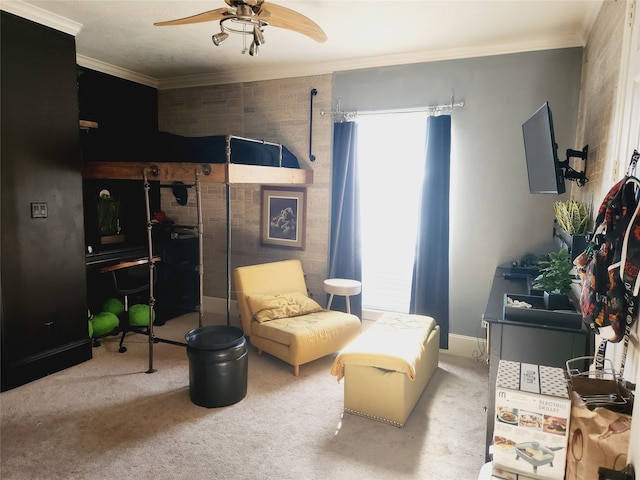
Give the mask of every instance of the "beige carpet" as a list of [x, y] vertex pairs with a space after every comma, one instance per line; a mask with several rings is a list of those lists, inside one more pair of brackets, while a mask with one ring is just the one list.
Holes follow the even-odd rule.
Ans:
[[[128, 352], [119, 354], [115, 336], [102, 341], [102, 346], [93, 350], [93, 360], [0, 394], [1, 424], [1, 479], [301, 479], [397, 479], [475, 480], [483, 464], [489, 370], [483, 362], [442, 354], [439, 367], [403, 429], [343, 413], [343, 385], [329, 374], [333, 355], [300, 367], [300, 377], [293, 377], [291, 367], [268, 355], [258, 356], [254, 348], [250, 347], [247, 397], [232, 406], [210, 409], [194, 405], [189, 398], [188, 358], [184, 347], [161, 343], [154, 345], [155, 373], [148, 374], [148, 345], [146, 336], [132, 334], [127, 337]], [[154, 329], [157, 337], [184, 341], [184, 333], [198, 325], [196, 315], [186, 315]], [[205, 324], [219, 323], [218, 319], [205, 318]]]

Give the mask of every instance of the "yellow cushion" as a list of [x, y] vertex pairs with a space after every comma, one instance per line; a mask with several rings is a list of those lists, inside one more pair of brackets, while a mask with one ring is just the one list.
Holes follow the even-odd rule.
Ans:
[[257, 294], [253, 294], [246, 297], [251, 311], [256, 321], [261, 322], [277, 319], [299, 316], [311, 313], [322, 311], [322, 307], [316, 302], [304, 294], [297, 292], [292, 293], [271, 295]]
[[288, 346], [295, 354], [323, 349], [329, 344], [345, 339], [339, 346], [332, 350], [328, 350], [325, 354], [336, 351], [343, 347], [360, 333], [360, 320], [356, 316], [337, 311], [322, 310], [321, 311], [295, 317], [289, 317], [261, 323], [255, 322], [251, 329], [255, 336]]
[[407, 374], [412, 381], [416, 375], [416, 366], [424, 353], [424, 345], [428, 338], [430, 333], [437, 325], [434, 318], [422, 315], [395, 313], [386, 313], [373, 325], [340, 352], [332, 365], [331, 374], [338, 377], [338, 382], [344, 375], [344, 365], [349, 364], [371, 366]]

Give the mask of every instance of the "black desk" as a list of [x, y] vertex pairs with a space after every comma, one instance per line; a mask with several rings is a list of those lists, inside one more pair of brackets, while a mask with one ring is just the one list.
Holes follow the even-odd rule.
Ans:
[[[161, 238], [154, 242], [153, 254], [160, 256], [161, 260], [157, 265], [157, 279], [154, 291], [156, 318], [156, 325], [162, 324], [167, 320], [185, 313], [200, 311], [199, 250], [198, 237], [188, 236], [176, 239]], [[100, 269], [123, 262], [148, 257], [148, 246], [144, 245], [105, 250], [99, 253], [87, 254], [85, 259], [87, 276], [88, 304], [92, 313], [99, 313], [108, 298], [121, 297], [115, 290], [111, 276], [100, 273]], [[142, 300], [148, 301], [148, 293]]]
[[487, 329], [487, 342], [489, 369], [489, 398], [487, 408], [486, 461], [490, 461], [488, 449], [492, 442], [494, 421], [495, 397], [495, 385], [499, 359], [566, 368], [566, 360], [573, 358], [592, 355], [592, 336], [584, 325], [579, 329], [574, 329], [509, 321], [503, 318], [503, 310], [504, 294], [530, 294], [531, 277], [522, 276], [510, 276], [510, 267], [497, 267], [495, 273], [491, 289], [483, 317], [484, 324]]
[[107, 250], [95, 253], [89, 253], [85, 254], [85, 263], [88, 269], [101, 268], [113, 264], [132, 259], [148, 256], [148, 246], [134, 246]]
[[120, 298], [120, 295], [116, 292], [111, 275], [107, 275], [100, 273], [100, 269], [123, 262], [132, 260], [144, 257], [148, 257], [148, 246], [133, 246], [128, 247], [105, 250], [98, 253], [86, 254], [85, 258], [87, 285], [88, 306], [92, 314], [96, 314], [100, 312], [106, 300], [110, 298]]

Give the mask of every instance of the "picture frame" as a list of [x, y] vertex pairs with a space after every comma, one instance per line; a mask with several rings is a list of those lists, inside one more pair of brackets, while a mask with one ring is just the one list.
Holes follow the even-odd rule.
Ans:
[[261, 213], [260, 236], [261, 245], [266, 246], [284, 247], [284, 248], [304, 250], [305, 246], [306, 214], [306, 187], [283, 187], [261, 186]]

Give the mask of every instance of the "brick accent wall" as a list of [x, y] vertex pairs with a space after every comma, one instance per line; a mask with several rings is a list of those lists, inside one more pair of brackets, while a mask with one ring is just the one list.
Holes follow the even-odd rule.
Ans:
[[[306, 246], [305, 251], [262, 246], [259, 239], [261, 200], [260, 185], [234, 185], [230, 187], [232, 267], [299, 257], [302, 262], [310, 292], [321, 305], [325, 300], [322, 284], [327, 275], [329, 234], [332, 131], [332, 115], [321, 115], [322, 111], [331, 112], [332, 75], [315, 76], [159, 91], [159, 130], [186, 136], [239, 135], [283, 144], [296, 155], [302, 167], [314, 170], [314, 183], [307, 186], [307, 207]], [[202, 184], [202, 196], [204, 243], [204, 296], [226, 298], [226, 185]], [[189, 203], [185, 206], [178, 205], [169, 189], [163, 189], [161, 203], [166, 214], [177, 222], [192, 224], [196, 222], [197, 211], [194, 191], [189, 193]], [[319, 93], [314, 97], [313, 122], [313, 153], [317, 159], [312, 164], [309, 160], [309, 134], [310, 92], [314, 87]]]
[[[615, 167], [619, 159], [613, 158], [615, 135], [615, 123], [614, 119], [623, 37], [623, 27], [626, 8], [626, 2], [622, 0], [604, 2], [588, 38], [583, 57], [582, 80], [575, 149], [581, 149], [584, 145], [589, 144], [587, 175], [589, 181], [585, 187], [578, 187], [572, 183], [571, 196], [597, 209], [608, 190], [625, 172], [616, 172]], [[582, 160], [574, 160], [574, 168], [582, 170]]]

